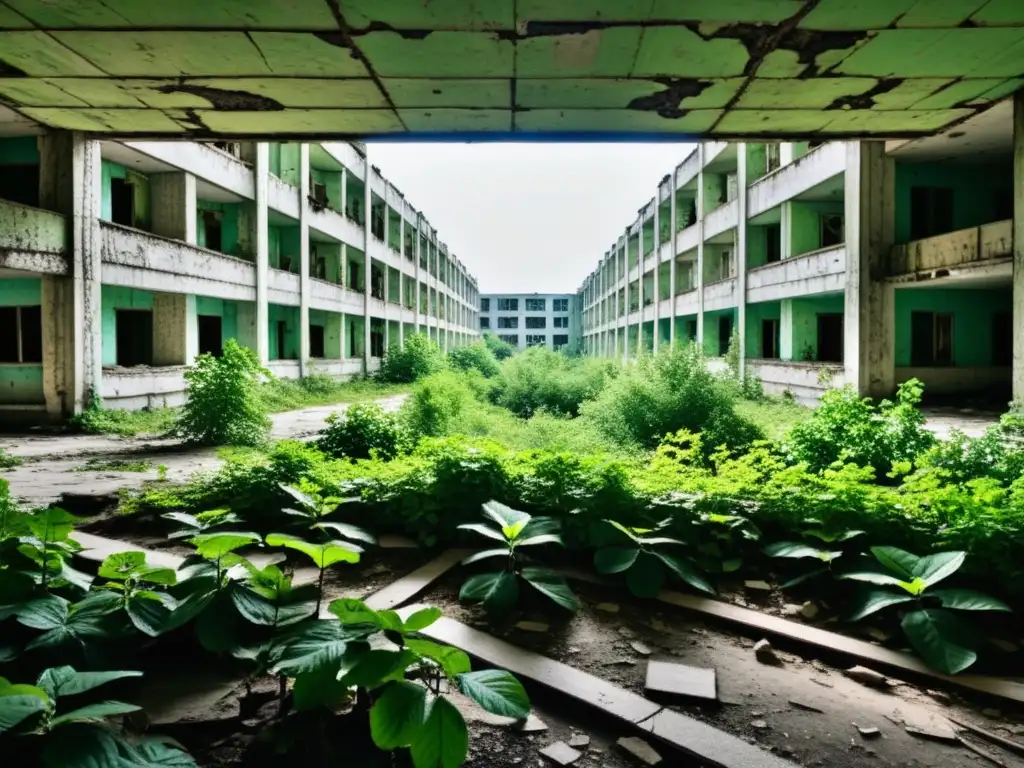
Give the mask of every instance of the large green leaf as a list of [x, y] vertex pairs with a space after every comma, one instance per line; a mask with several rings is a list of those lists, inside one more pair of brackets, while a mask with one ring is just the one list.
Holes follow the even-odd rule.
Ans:
[[168, 632], [183, 626], [194, 620], [206, 610], [218, 594], [214, 589], [209, 591], [197, 591], [190, 594], [180, 602], [167, 618], [161, 630], [163, 632]]
[[370, 624], [382, 630], [392, 630], [400, 632], [403, 630], [403, 622], [395, 611], [388, 610], [376, 611], [369, 607], [361, 600], [354, 598], [343, 598], [330, 602], [328, 611], [337, 616], [341, 623], [348, 625]]
[[171, 739], [158, 737], [149, 737], [132, 745], [132, 759], [139, 768], [197, 768], [196, 762], [182, 747]]
[[130, 759], [130, 754], [123, 748], [127, 745], [110, 730], [87, 723], [69, 723], [62, 727], [58, 737], [44, 739], [40, 750], [41, 768], [153, 768], [153, 764], [147, 761]]
[[414, 768], [459, 768], [465, 760], [468, 752], [468, 731], [464, 720], [458, 709], [443, 697], [434, 698], [425, 722], [411, 745], [410, 752]]
[[497, 548], [479, 551], [467, 557], [461, 561], [461, 565], [467, 565], [485, 559], [493, 557], [509, 557], [510, 550], [506, 547], [504, 548]]
[[459, 529], [468, 530], [501, 542], [506, 544], [506, 538], [501, 531], [480, 523], [468, 523], [457, 526]]
[[576, 611], [579, 607], [579, 602], [563, 578], [549, 569], [538, 567], [528, 567], [522, 569], [520, 574], [525, 581], [560, 606], [570, 611]]
[[633, 529], [625, 526], [613, 520], [606, 520], [611, 526], [626, 535], [633, 542], [639, 543], [640, 539], [639, 533], [640, 529]]
[[557, 518], [547, 516], [531, 517], [521, 531], [518, 544], [522, 545], [525, 541], [534, 537], [552, 534], [560, 534], [562, 527], [562, 522]]
[[406, 646], [415, 653], [432, 660], [441, 666], [447, 676], [451, 678], [471, 670], [471, 664], [468, 655], [458, 649], [421, 638], [410, 637], [405, 640]]
[[339, 679], [347, 685], [372, 689], [384, 684], [395, 677], [402, 678], [407, 668], [417, 660], [416, 654], [408, 650], [389, 650], [378, 648], [361, 650], [349, 669]]
[[522, 521], [528, 521], [532, 518], [527, 513], [514, 509], [498, 502], [492, 500], [483, 504], [483, 513], [501, 527], [511, 526]]
[[426, 607], [415, 612], [408, 617], [403, 623], [403, 630], [406, 632], [414, 632], [422, 630], [436, 622], [442, 615], [441, 609], [436, 607]]
[[288, 534], [274, 533], [266, 536], [266, 543], [270, 546], [281, 546], [301, 552], [309, 557], [318, 568], [323, 569], [339, 562], [359, 563], [361, 548], [353, 544], [337, 540], [321, 543], [312, 543]]
[[61, 508], [51, 507], [33, 513], [27, 517], [28, 527], [36, 537], [42, 541], [47, 542], [64, 541], [73, 530], [75, 525], [80, 520]]
[[929, 597], [938, 598], [944, 608], [963, 610], [987, 610], [1011, 612], [1011, 608], [1000, 600], [980, 592], [968, 589], [950, 589], [933, 590], [928, 592]]
[[311, 513], [317, 511], [318, 505], [315, 499], [296, 488], [279, 482], [279, 488], [291, 496]]
[[594, 559], [595, 567], [598, 573], [605, 574], [619, 573], [632, 567], [641, 551], [639, 547], [610, 546], [599, 549], [595, 552]]
[[88, 591], [92, 585], [93, 577], [70, 566], [66, 560], [61, 560], [59, 574], [58, 578], [82, 591]]
[[898, 576], [900, 581], [909, 582], [917, 575], [921, 559], [915, 555], [904, 550], [890, 546], [874, 546], [869, 549], [876, 559], [887, 569]]
[[904, 632], [914, 648], [927, 664], [937, 670], [946, 674], [956, 674], [971, 666], [977, 660], [977, 653], [968, 646], [970, 631], [958, 621], [954, 615], [942, 609], [924, 609], [906, 613], [901, 624]]
[[370, 710], [370, 726], [373, 742], [379, 749], [388, 750], [409, 746], [416, 738], [423, 726], [426, 719], [426, 687], [405, 681], [397, 681], [388, 684]]
[[254, 624], [265, 626], [272, 626], [276, 623], [277, 609], [273, 602], [244, 586], [234, 582], [229, 588], [231, 600], [238, 612], [248, 621]]
[[902, 586], [907, 583], [895, 576], [877, 571], [870, 568], [855, 567], [840, 573], [835, 577], [839, 579], [854, 580], [884, 586]]
[[946, 552], [932, 554], [921, 558], [915, 576], [924, 580], [927, 586], [932, 586], [956, 572], [962, 565], [966, 557], [966, 553], [962, 551]]
[[20, 624], [34, 629], [45, 630], [53, 629], [64, 624], [68, 617], [68, 601], [55, 595], [50, 594], [44, 597], [29, 601], [18, 606], [16, 613], [17, 619]]
[[839, 552], [834, 552], [814, 547], [803, 543], [802, 542], [777, 542], [764, 547], [764, 553], [771, 557], [788, 558], [814, 558], [824, 562], [828, 562], [843, 554]]
[[56, 727], [65, 723], [99, 720], [109, 717], [126, 714], [141, 710], [139, 706], [117, 701], [103, 701], [87, 705], [62, 715], [57, 716], [50, 721], [50, 727]]
[[34, 715], [47, 711], [51, 704], [50, 698], [42, 688], [35, 686], [23, 684], [12, 684], [0, 676], [0, 734], [12, 729]]
[[80, 694], [118, 679], [133, 677], [140, 677], [144, 674], [140, 671], [120, 670], [116, 671], [84, 672], [76, 671], [72, 666], [62, 666], [45, 670], [39, 677], [38, 684], [52, 699]]
[[368, 531], [357, 526], [342, 522], [328, 521], [323, 521], [312, 526], [315, 528], [333, 531], [343, 538], [364, 542], [370, 544], [376, 544], [376, 537]]
[[539, 534], [527, 537], [521, 537], [515, 543], [517, 548], [522, 547], [553, 543], [564, 547], [564, 543], [560, 535], [555, 533], [546, 533], [544, 534]]
[[143, 596], [135, 595], [129, 599], [125, 607], [127, 615], [132, 623], [138, 630], [151, 637], [156, 637], [163, 632], [172, 613], [171, 609], [160, 600], [149, 599]]
[[249, 532], [223, 532], [215, 533], [200, 534], [187, 540], [196, 547], [196, 553], [206, 559], [214, 560], [242, 547], [261, 542], [260, 534]]
[[170, 586], [176, 584], [177, 580], [177, 576], [176, 571], [170, 568], [154, 567], [145, 567], [140, 570], [138, 574], [138, 578], [152, 584], [157, 584]]
[[98, 575], [104, 578], [116, 580], [125, 580], [137, 570], [145, 566], [145, 556], [144, 552], [127, 551], [113, 554], [104, 559], [98, 570]]
[[292, 690], [293, 696], [293, 703], [297, 711], [304, 711], [323, 707], [334, 709], [343, 705], [351, 698], [351, 691], [348, 685], [337, 679], [337, 669], [333, 666], [327, 665], [314, 671], [302, 673], [296, 676]]
[[487, 610], [498, 612], [508, 609], [515, 605], [518, 598], [519, 589], [516, 577], [511, 571], [500, 571], [473, 576], [462, 585], [459, 596], [461, 600], [471, 602], [481, 602]]
[[891, 605], [909, 602], [915, 600], [913, 596], [885, 590], [867, 590], [853, 609], [847, 620], [852, 621], [857, 621], [882, 609]]
[[337, 670], [351, 637], [339, 622], [328, 620], [315, 620], [295, 627], [274, 642], [270, 651], [271, 671], [289, 676], [310, 672], [326, 667], [332, 667]]
[[654, 551], [654, 555], [682, 580], [697, 589], [713, 595], [715, 591], [711, 584], [698, 570], [689, 558], [669, 554], [662, 552]]
[[525, 690], [517, 678], [507, 671], [490, 669], [473, 672], [468, 672], [458, 675], [457, 679], [460, 690], [488, 712], [501, 716], [519, 719], [526, 718], [530, 711], [530, 702]]
[[667, 577], [667, 570], [662, 561], [653, 554], [648, 552], [641, 552], [633, 565], [626, 573], [626, 583], [630, 593], [636, 597], [648, 599], [656, 597], [664, 585]]

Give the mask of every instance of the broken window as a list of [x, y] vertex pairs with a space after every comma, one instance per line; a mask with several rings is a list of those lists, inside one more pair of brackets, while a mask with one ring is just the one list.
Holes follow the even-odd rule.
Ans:
[[498, 311], [518, 311], [518, 298], [498, 298]]
[[558, 328], [569, 328], [569, 316], [558, 316], [553, 318], [553, 327]]
[[733, 325], [733, 319], [732, 315], [721, 315], [718, 320], [718, 356], [724, 356], [727, 352], [731, 340]]
[[531, 298], [525, 300], [525, 309], [529, 312], [542, 312], [546, 311], [546, 299], [535, 299]]
[[512, 345], [518, 347], [519, 340], [519, 336], [515, 334], [509, 335], [499, 335], [498, 338], [504, 342]]
[[513, 329], [518, 328], [518, 317], [498, 317], [498, 328], [502, 328]]
[[310, 245], [311, 273], [312, 277], [326, 281], [326, 259], [319, 251], [316, 245]]
[[911, 187], [910, 213], [911, 225], [910, 240], [917, 240], [952, 231], [953, 227], [953, 192], [951, 188], [941, 187]]
[[285, 351], [287, 334], [287, 326], [286, 321], [280, 320], [275, 323], [276, 337], [276, 351], [277, 353], [275, 359], [286, 359]]
[[542, 329], [546, 328], [546, 317], [525, 317], [525, 327], [528, 329]]
[[781, 167], [780, 143], [771, 143], [765, 145], [766, 161], [766, 172], [769, 173]]
[[125, 179], [117, 178], [111, 178], [111, 222], [128, 227], [134, 226], [134, 186]]
[[481, 298], [481, 307], [480, 312], [490, 312], [490, 298]]
[[546, 339], [545, 335], [526, 335], [526, 346], [541, 346], [546, 344]]
[[0, 363], [42, 363], [42, 343], [41, 306], [15, 306], [13, 307], [0, 307], [0, 345]]
[[817, 317], [817, 361], [822, 362], [843, 363], [843, 349], [844, 317], [842, 313], [819, 313]]
[[953, 364], [952, 336], [953, 332], [953, 314], [917, 311], [911, 313], [911, 365], [925, 367], [947, 365]]
[[210, 354], [219, 358], [222, 354], [222, 317], [214, 315], [198, 315], [198, 328], [199, 346], [198, 350], [200, 354]]
[[0, 167], [0, 198], [25, 205], [39, 207], [39, 164], [6, 164]]
[[561, 349], [563, 347], [567, 346], [569, 338], [568, 335], [562, 334], [557, 334], [552, 336], [552, 345], [555, 350]]
[[698, 329], [697, 320], [688, 320], [686, 323], [686, 337], [689, 341], [694, 342], [698, 339]]
[[569, 308], [568, 306], [569, 302], [568, 298], [563, 298], [559, 299], [553, 299], [553, 306], [552, 308], [554, 312], [568, 312]]
[[324, 326], [311, 324], [309, 327], [309, 353], [311, 358], [325, 358], [325, 330]]
[[151, 310], [128, 309], [118, 309], [115, 314], [116, 362], [118, 366], [128, 367], [153, 364], [153, 314]]
[[480, 327], [483, 329], [490, 329], [490, 318], [486, 317], [480, 317]]
[[361, 274], [361, 264], [358, 262], [350, 260], [348, 263], [348, 287], [356, 291], [362, 291], [363, 289]]
[[731, 250], [726, 250], [719, 254], [719, 279], [727, 279], [732, 277], [732, 255]]
[[779, 345], [780, 323], [778, 319], [762, 319], [761, 336], [761, 357], [767, 359], [779, 359]]

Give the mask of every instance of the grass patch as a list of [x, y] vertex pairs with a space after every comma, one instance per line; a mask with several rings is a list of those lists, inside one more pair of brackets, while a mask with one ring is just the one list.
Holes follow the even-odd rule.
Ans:
[[19, 457], [13, 456], [6, 452], [4, 449], [0, 448], [0, 470], [5, 469], [9, 469], [20, 465], [22, 461]]
[[89, 434], [104, 434], [130, 437], [142, 434], [165, 434], [173, 426], [180, 408], [166, 408], [144, 409], [131, 411], [118, 409], [105, 409], [101, 407], [91, 407], [70, 420], [70, 426], [73, 431]]
[[759, 427], [764, 433], [768, 439], [778, 441], [795, 426], [809, 420], [814, 412], [811, 408], [792, 402], [781, 399], [768, 398], [762, 401], [738, 400], [735, 406], [736, 412]]
[[77, 472], [96, 471], [137, 472], [147, 472], [153, 467], [152, 463], [146, 460], [116, 459], [110, 459], [94, 458], [86, 461], [84, 465], [73, 470]]

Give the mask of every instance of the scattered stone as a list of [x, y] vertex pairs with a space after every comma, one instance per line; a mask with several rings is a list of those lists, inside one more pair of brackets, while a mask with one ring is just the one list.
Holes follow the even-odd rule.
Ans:
[[856, 666], [848, 670], [844, 670], [843, 674], [847, 677], [868, 687], [880, 688], [884, 688], [888, 686], [888, 682], [885, 676], [875, 671], [862, 666]]
[[590, 742], [590, 737], [585, 734], [573, 734], [568, 743], [570, 747], [577, 748], [577, 749], [589, 746]]
[[808, 620], [814, 619], [819, 613], [819, 608], [813, 601], [807, 601], [800, 607], [800, 613], [802, 617]]
[[569, 647], [568, 647], [566, 652], [569, 654], [577, 654], [580, 652], [580, 648], [573, 646]]
[[516, 730], [523, 733], [533, 733], [547, 731], [548, 726], [531, 712], [526, 719], [518, 722], [515, 727]]
[[879, 728], [875, 727], [867, 727], [857, 726], [854, 724], [857, 728], [861, 736], [866, 739], [873, 739], [881, 736], [881, 732]]
[[867, 628], [867, 634], [873, 639], [882, 643], [886, 642], [890, 639], [890, 635], [884, 631], [876, 627]]
[[547, 758], [558, 765], [565, 766], [570, 765], [579, 759], [583, 754], [574, 749], [564, 742], [558, 741], [540, 750], [540, 754]]
[[654, 766], [660, 764], [662, 759], [660, 755], [645, 741], [637, 737], [622, 737], [617, 740], [616, 745], [623, 750], [635, 757], [648, 766]]
[[944, 718], [933, 713], [923, 708], [919, 708], [902, 717], [905, 730], [913, 735], [940, 741], [957, 742], [957, 735], [950, 723]]
[[763, 718], [765, 714], [764, 712], [758, 711], [752, 711], [750, 714], [751, 717], [756, 718]]
[[752, 720], [751, 725], [752, 727], [759, 730], [764, 730], [769, 728], [768, 723], [762, 719]]
[[545, 633], [549, 631], [549, 624], [544, 622], [524, 620], [525, 621], [520, 621], [514, 626], [518, 629], [525, 631], [541, 633]]
[[754, 653], [758, 661], [764, 664], [778, 666], [782, 666], [782, 661], [778, 657], [767, 639], [760, 639], [754, 646]]
[[772, 588], [770, 584], [762, 580], [752, 580], [743, 582], [746, 589], [760, 591], [771, 591]]
[[788, 603], [783, 606], [782, 613], [785, 616], [791, 618], [801, 615], [802, 606]]
[[717, 678], [715, 669], [694, 667], [673, 661], [648, 661], [645, 690], [663, 694], [709, 700], [717, 700]]
[[620, 658], [604, 662], [604, 666], [636, 666], [636, 661], [632, 659], [624, 658]]
[[986, 708], [981, 710], [982, 715], [989, 718], [997, 719], [1001, 718], [1001, 714], [1000, 710], [993, 708]]
[[617, 630], [618, 634], [623, 637], [628, 638], [635, 636], [635, 632], [629, 627], [625, 626], [620, 626]]
[[814, 706], [791, 698], [788, 703], [796, 709], [820, 714], [824, 714], [824, 710]]
[[652, 619], [649, 623], [650, 627], [657, 632], [661, 633], [665, 633], [670, 631], [669, 626], [662, 621], [658, 619]]
[[614, 614], [619, 612], [620, 609], [618, 604], [612, 603], [600, 603], [596, 605], [596, 609], [601, 611]]
[[643, 656], [649, 656], [653, 653], [650, 647], [639, 641], [634, 641], [630, 644], [635, 652]]

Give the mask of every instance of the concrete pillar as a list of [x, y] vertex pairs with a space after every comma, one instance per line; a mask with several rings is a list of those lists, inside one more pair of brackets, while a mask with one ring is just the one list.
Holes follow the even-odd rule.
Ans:
[[415, 259], [415, 278], [414, 301], [414, 332], [418, 335], [421, 331], [421, 269], [422, 241], [421, 237], [423, 220], [421, 215], [417, 215], [417, 220], [414, 255]]
[[191, 365], [198, 353], [198, 325], [196, 307], [196, 299], [194, 295], [153, 292], [153, 362], [155, 366]]
[[623, 296], [623, 317], [624, 323], [623, 346], [622, 354], [624, 362], [628, 362], [629, 356], [629, 332], [630, 310], [630, 267], [629, 244], [629, 230], [627, 226], [625, 237], [623, 250], [624, 258], [624, 278], [625, 282]]
[[192, 174], [184, 172], [166, 172], [149, 174], [151, 206], [151, 225], [154, 234], [183, 241], [190, 244], [197, 244], [197, 218], [196, 179]]
[[747, 145], [742, 143], [738, 145], [737, 160], [737, 175], [738, 197], [737, 201], [738, 221], [735, 253], [737, 281], [737, 321], [739, 337], [739, 357], [738, 372], [741, 382], [745, 374], [746, 344], [746, 293], [747, 271], [747, 216], [748, 186], [747, 181], [748, 169]]
[[269, 358], [269, 316], [268, 293], [269, 271], [268, 188], [270, 171], [269, 162], [269, 144], [261, 142], [256, 145], [256, 153], [254, 167], [254, 180], [255, 198], [249, 224], [250, 229], [249, 236], [255, 265], [256, 279], [256, 290], [255, 315], [256, 327], [255, 350], [261, 365], [267, 365]]
[[371, 350], [371, 327], [370, 316], [371, 278], [372, 274], [371, 243], [372, 215], [371, 217], [372, 194], [371, 185], [373, 172], [368, 158], [364, 163], [365, 172], [364, 177], [364, 198], [363, 203], [365, 214], [363, 238], [364, 264], [365, 271], [363, 305], [364, 335], [363, 373], [368, 375]]
[[844, 318], [844, 361], [846, 382], [853, 385], [861, 395], [888, 396], [895, 388], [894, 288], [883, 280], [885, 268], [894, 240], [894, 161], [885, 154], [883, 141], [847, 142], [847, 160], [845, 176], [845, 216], [847, 261]]
[[348, 208], [347, 205], [347, 186], [348, 188], [347, 179], [348, 173], [347, 169], [343, 166], [340, 172], [340, 188], [341, 210], [343, 214], [347, 215]]
[[404, 347], [404, 329], [405, 325], [404, 321], [405, 311], [405, 287], [406, 283], [405, 276], [405, 232], [406, 222], [404, 209], [405, 205], [403, 202], [403, 211], [400, 217], [399, 234], [400, 265], [399, 280], [399, 333], [398, 335], [400, 347]]
[[700, 348], [704, 349], [704, 222], [705, 200], [704, 164], [705, 146], [703, 142], [698, 145], [697, 150], [699, 171], [698, 176], [696, 204], [697, 248], [696, 270], [697, 310], [697, 343]]
[[38, 139], [40, 158], [40, 206], [66, 215], [69, 225], [68, 276], [45, 276], [42, 281], [43, 388], [48, 414], [55, 418], [81, 412], [101, 390], [102, 362], [101, 281], [101, 243], [99, 218], [102, 198], [100, 145], [78, 133], [54, 131]]
[[793, 299], [783, 299], [780, 303], [780, 331], [779, 354], [780, 359], [786, 361], [793, 361], [795, 353], [793, 341], [794, 333], [793, 322], [794, 324]]
[[[382, 267], [383, 289], [383, 326], [384, 330], [383, 335], [383, 350], [386, 355], [389, 346], [390, 330], [389, 314], [390, 280], [390, 269], [386, 262]], [[385, 236], [388, 230], [385, 227]]]
[[[256, 302], [239, 302], [237, 306], [237, 340], [239, 344], [255, 352], [257, 349], [259, 333], [258, 314]], [[264, 336], [266, 330], [264, 327]]]
[[640, 224], [638, 234], [638, 317], [637, 340], [637, 356], [639, 357], [643, 350], [644, 304], [644, 285], [645, 275], [644, 250], [643, 213], [640, 214]]
[[653, 238], [654, 270], [652, 283], [654, 312], [652, 349], [654, 353], [658, 352], [660, 333], [660, 267], [661, 263], [660, 250], [660, 184], [655, 197], [653, 225]]
[[788, 201], [781, 204], [780, 209], [780, 257], [783, 261], [793, 256], [793, 203]]
[[673, 171], [671, 179], [670, 198], [670, 240], [671, 245], [670, 252], [669, 298], [670, 304], [670, 347], [675, 347], [676, 340], [677, 310], [676, 306], [677, 274], [677, 254], [678, 244], [677, 240], [678, 224], [677, 196], [678, 180], [678, 165]]
[[1018, 92], [1014, 97], [1013, 141], [1014, 145], [1013, 188], [1014, 192], [1013, 213], [1013, 300], [1013, 350], [1012, 391], [1014, 403], [1024, 403], [1024, 92]]
[[299, 147], [299, 188], [300, 192], [299, 221], [300, 281], [299, 332], [299, 355], [300, 377], [306, 377], [310, 372], [310, 342], [309, 309], [311, 289], [309, 233], [310, 189], [310, 174], [309, 145], [303, 142]]

